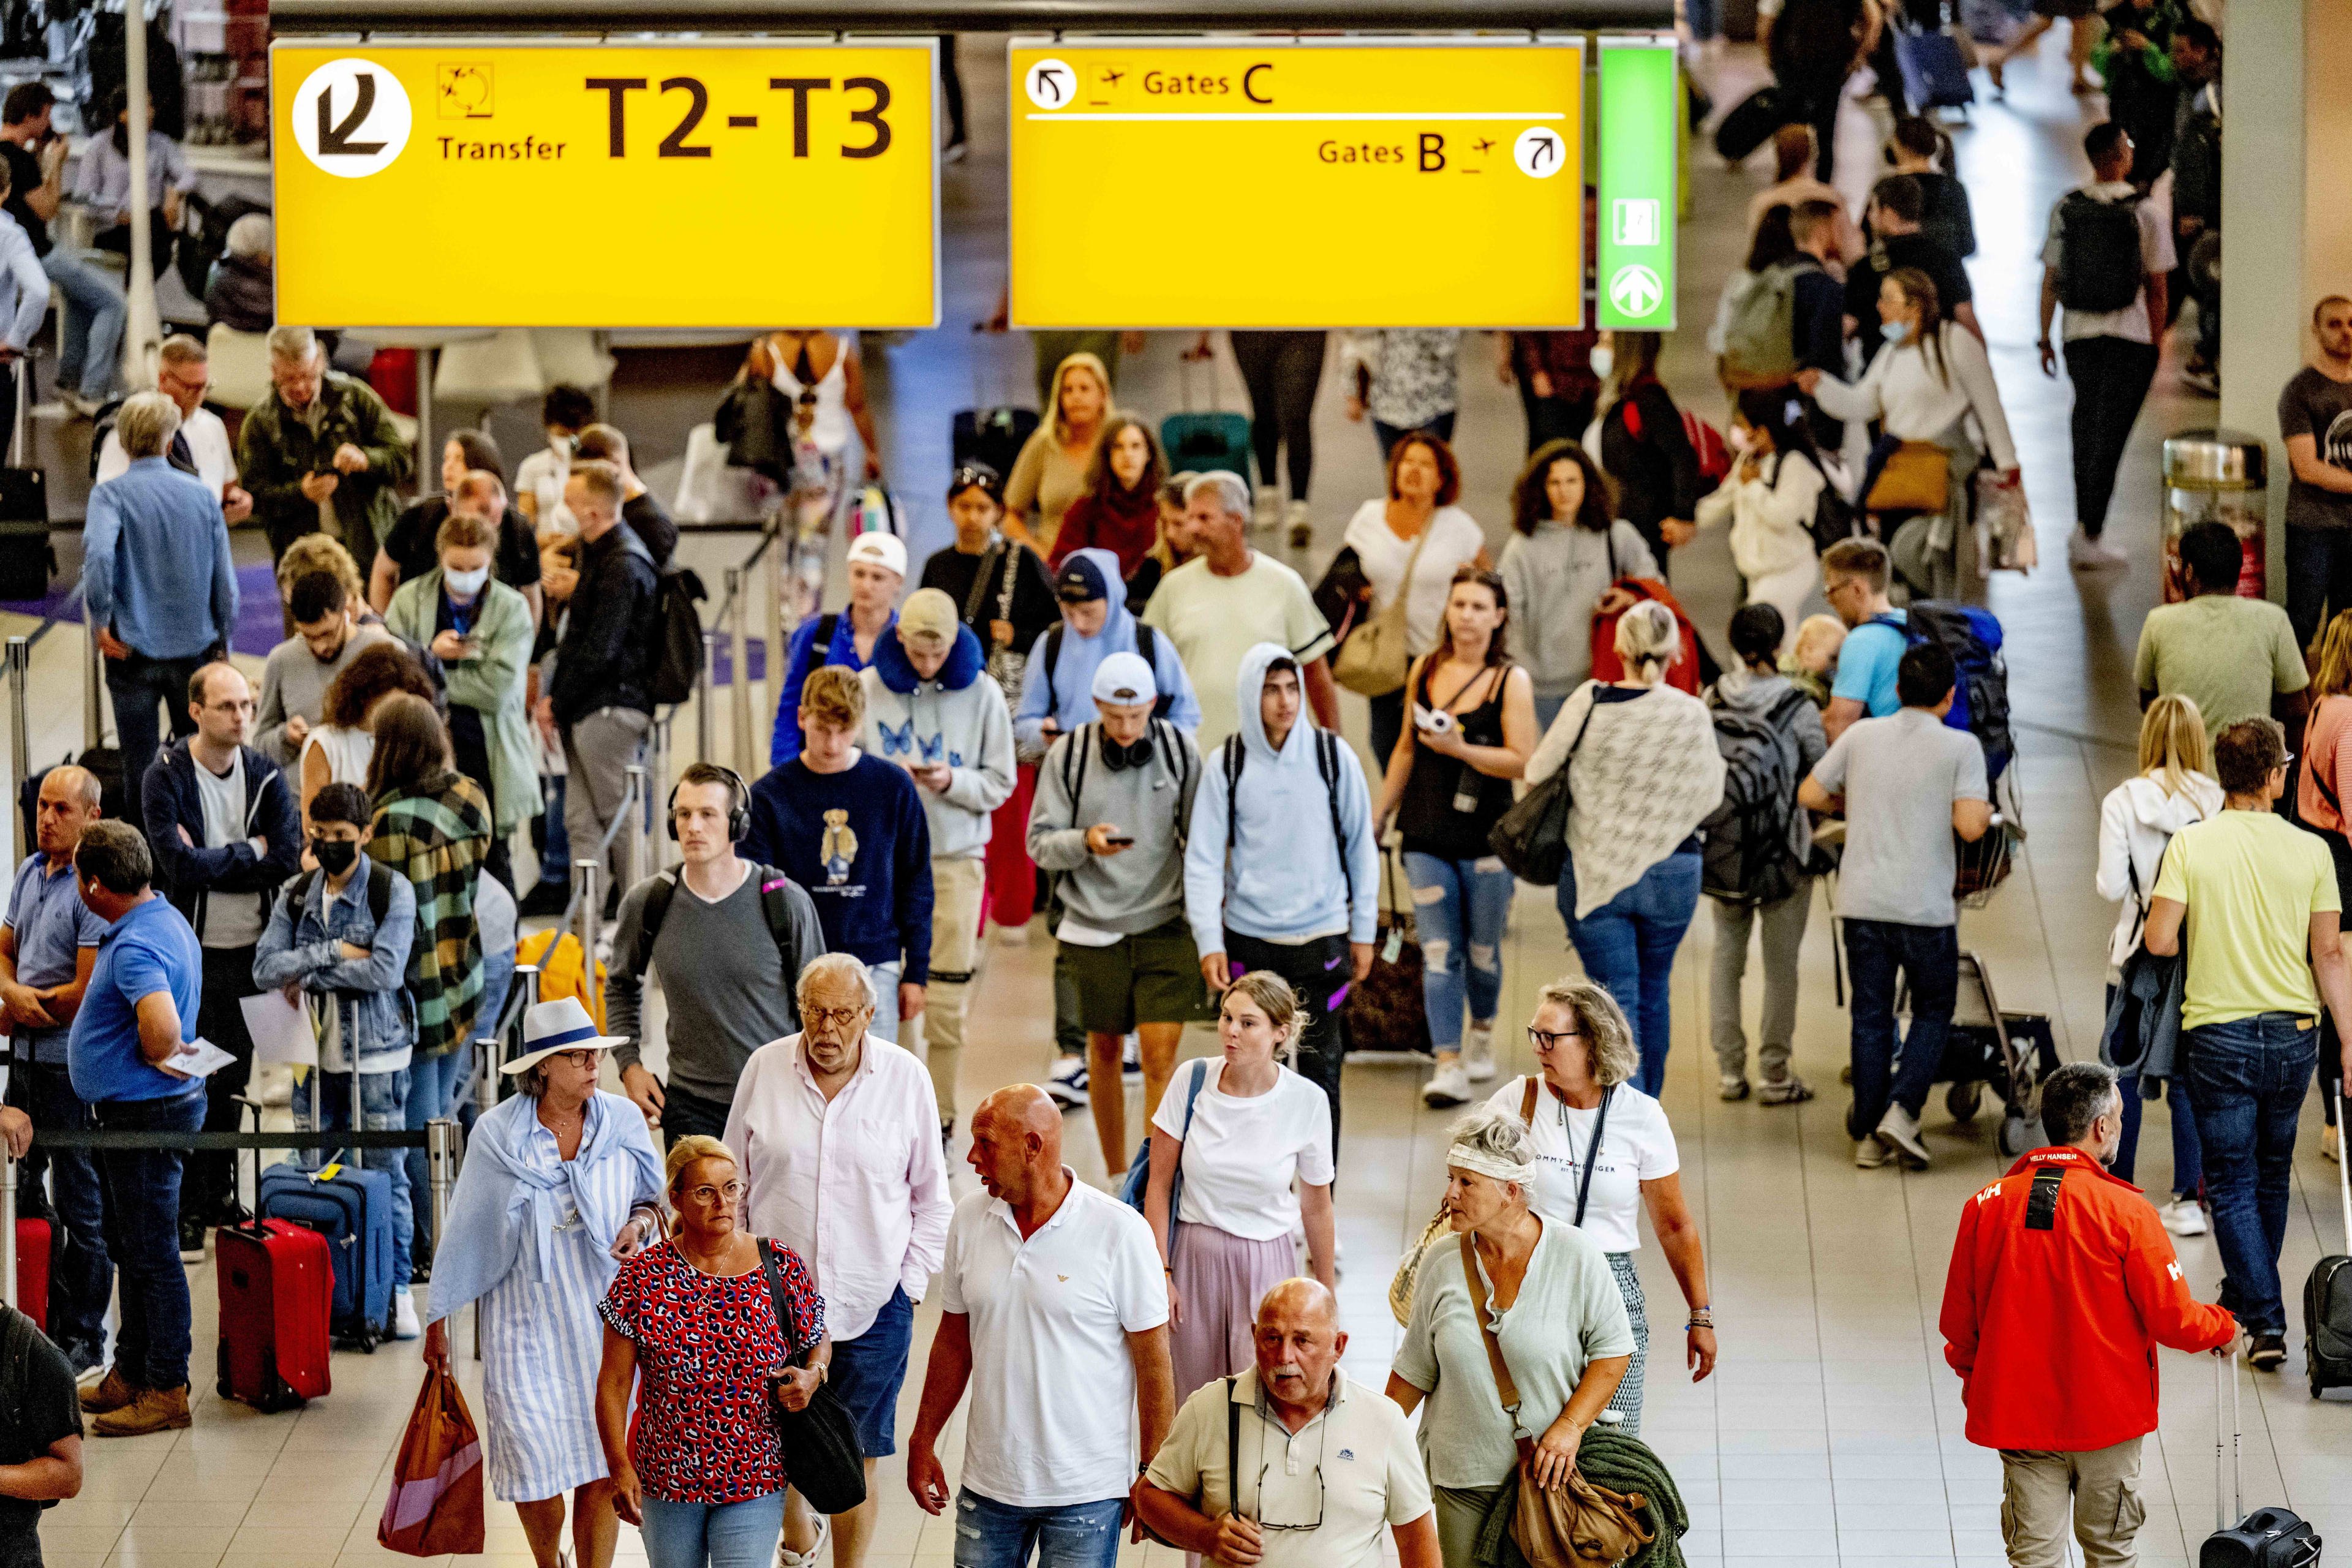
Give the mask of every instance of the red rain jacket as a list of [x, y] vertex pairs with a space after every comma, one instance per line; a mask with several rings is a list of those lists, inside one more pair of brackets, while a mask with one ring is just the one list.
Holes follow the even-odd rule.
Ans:
[[2194, 1300], [2158, 1215], [2136, 1187], [2115, 1176], [2078, 1148], [2057, 1146], [2034, 1150], [1967, 1203], [1956, 1237], [1940, 1318], [1948, 1361], [1962, 1378], [1969, 1440], [1987, 1447], [2087, 1453], [2147, 1433], [2158, 1426], [2157, 1344], [2193, 1352], [2228, 1343], [2237, 1330], [2231, 1313]]

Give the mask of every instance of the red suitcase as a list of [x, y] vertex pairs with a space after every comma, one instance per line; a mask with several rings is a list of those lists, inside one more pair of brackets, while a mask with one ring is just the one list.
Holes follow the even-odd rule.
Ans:
[[16, 1307], [46, 1333], [54, 1241], [51, 1222], [37, 1218], [19, 1218], [16, 1222]]
[[331, 1391], [329, 1316], [334, 1282], [329, 1242], [318, 1233], [282, 1220], [257, 1220], [251, 1226], [224, 1226], [215, 1231], [215, 1268], [219, 1283], [218, 1393], [268, 1412], [294, 1407]]

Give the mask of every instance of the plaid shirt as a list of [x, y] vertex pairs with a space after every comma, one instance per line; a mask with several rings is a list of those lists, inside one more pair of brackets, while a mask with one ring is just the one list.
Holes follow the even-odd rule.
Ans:
[[417, 792], [386, 799], [376, 815], [369, 855], [406, 876], [415, 891], [417, 931], [407, 973], [417, 1017], [416, 1058], [440, 1057], [469, 1038], [484, 978], [483, 955], [474, 910], [474, 889], [494, 832], [488, 801], [477, 783], [452, 771], [426, 780]]

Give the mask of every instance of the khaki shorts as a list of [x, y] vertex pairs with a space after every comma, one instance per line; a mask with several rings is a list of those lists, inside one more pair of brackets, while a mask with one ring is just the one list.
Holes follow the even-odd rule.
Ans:
[[1206, 991], [1195, 946], [1185, 921], [1179, 916], [1152, 930], [1125, 937], [1108, 946], [1090, 947], [1061, 942], [1056, 963], [1075, 986], [1079, 1024], [1087, 1033], [1124, 1035], [1141, 1024], [1182, 1023], [1206, 1017]]

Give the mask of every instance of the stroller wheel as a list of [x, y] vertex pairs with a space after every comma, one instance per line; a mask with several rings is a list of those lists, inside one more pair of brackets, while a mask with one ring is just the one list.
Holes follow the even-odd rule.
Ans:
[[1972, 1121], [1981, 1107], [1985, 1086], [1981, 1080], [1952, 1083], [1945, 1098], [1946, 1106], [1954, 1121], [1964, 1124]]
[[2029, 1127], [2025, 1118], [2014, 1114], [2004, 1117], [1998, 1134], [1998, 1147], [2004, 1157], [2014, 1159], [2034, 1145], [2030, 1140]]

